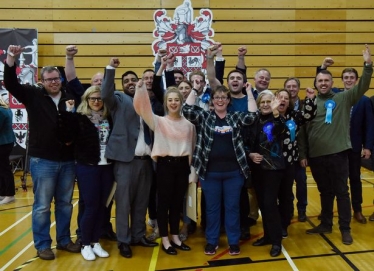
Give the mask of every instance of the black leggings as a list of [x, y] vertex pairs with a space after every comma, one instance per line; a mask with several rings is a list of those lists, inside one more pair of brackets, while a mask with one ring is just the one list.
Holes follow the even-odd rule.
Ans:
[[190, 169], [187, 156], [183, 157], [170, 157], [158, 157], [157, 160], [157, 205], [157, 220], [159, 228], [160, 236], [164, 237], [168, 236], [168, 222], [170, 225], [170, 233], [173, 235], [179, 235], [180, 206], [182, 205], [185, 193], [186, 193], [188, 185], [188, 178], [190, 171]]

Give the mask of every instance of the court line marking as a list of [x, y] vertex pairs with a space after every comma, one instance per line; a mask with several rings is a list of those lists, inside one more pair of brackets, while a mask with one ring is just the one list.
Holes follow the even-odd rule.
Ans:
[[[0, 270], [0, 271], [4, 271], [8, 267], [22, 255], [28, 249], [34, 244], [34, 241], [31, 241], [28, 245], [17, 254], [3, 266]], [[56, 222], [55, 221], [51, 224], [50, 228], [51, 228], [55, 226]], [[78, 204], [79, 200], [78, 200], [73, 204], [73, 208]], [[19, 223], [13, 223], [15, 224], [14, 226]]]
[[[160, 242], [163, 242], [161, 241], [157, 242], [158, 241], [156, 241], [159, 245], [158, 246], [153, 248], [152, 256], [151, 257], [150, 264], [148, 269], [149, 271], [153, 271], [156, 270], [156, 266], [157, 264], [160, 245]], [[161, 238], [159, 239], [161, 240]]]
[[0, 236], [4, 235], [7, 232], [20, 223], [32, 214], [32, 212], [30, 212], [27, 214], [19, 220], [18, 221], [14, 223], [2, 232], [1, 231]]
[[282, 252], [285, 257], [287, 260], [287, 261], [291, 267], [293, 271], [299, 271], [299, 270], [292, 259], [283, 245], [282, 246]]

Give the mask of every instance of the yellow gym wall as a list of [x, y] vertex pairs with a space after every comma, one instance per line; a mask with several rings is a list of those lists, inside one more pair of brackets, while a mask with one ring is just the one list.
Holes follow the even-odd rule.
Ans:
[[[361, 73], [363, 61], [362, 52], [365, 43], [370, 44], [374, 55], [374, 0], [355, 1], [349, 0], [267, 0], [263, 1], [245, 0], [191, 0], [196, 17], [201, 8], [212, 9], [214, 22], [212, 26], [215, 31], [214, 40], [222, 43], [224, 56], [226, 60], [226, 72], [234, 68], [237, 60], [236, 53], [239, 46], [244, 45], [249, 49], [246, 59], [248, 78], [252, 77], [255, 70], [261, 67], [267, 67], [272, 73], [271, 90], [281, 88], [286, 77], [295, 76], [300, 77], [302, 89], [313, 84], [316, 66], [321, 64], [326, 55], [336, 60], [334, 66], [328, 69], [334, 74], [335, 87], [343, 87], [340, 77], [341, 70], [345, 67], [355, 67]], [[87, 84], [93, 74], [102, 70], [109, 62], [110, 56], [120, 57], [121, 65], [117, 72], [117, 86], [121, 85], [119, 78], [125, 70], [132, 69], [140, 75], [147, 68], [151, 68], [154, 58], [152, 54], [151, 45], [154, 39], [152, 33], [154, 29], [153, 14], [156, 9], [165, 8], [171, 18], [176, 7], [182, 4], [184, 0], [111, 0], [103, 1], [81, 0], [0, 0], [0, 28], [37, 28], [39, 35], [39, 68], [46, 65], [64, 65], [65, 61], [64, 51], [67, 45], [74, 44], [78, 46], [79, 52], [75, 60], [78, 77]], [[374, 95], [374, 83], [372, 81], [368, 96]]]

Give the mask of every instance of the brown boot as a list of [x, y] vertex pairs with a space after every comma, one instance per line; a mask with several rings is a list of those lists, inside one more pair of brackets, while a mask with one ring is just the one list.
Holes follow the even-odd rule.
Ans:
[[354, 217], [356, 221], [362, 224], [366, 224], [367, 222], [366, 218], [363, 216], [362, 212], [354, 212], [353, 218]]

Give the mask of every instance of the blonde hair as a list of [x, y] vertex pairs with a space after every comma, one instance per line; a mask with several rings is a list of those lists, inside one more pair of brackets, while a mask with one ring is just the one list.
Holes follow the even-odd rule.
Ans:
[[9, 109], [9, 106], [2, 98], [1, 96], [0, 98], [0, 106], [7, 109], [8, 107]]
[[[101, 90], [100, 86], [91, 86], [85, 91], [81, 98], [81, 102], [77, 109], [77, 112], [81, 113], [83, 115], [91, 115], [91, 109], [88, 102], [88, 98], [89, 98], [91, 94], [96, 93], [100, 93], [101, 95]], [[103, 104], [103, 117], [105, 118], [107, 117], [109, 113], [104, 103]]]
[[266, 95], [270, 95], [272, 99], [275, 95], [269, 90], [264, 90], [262, 91], [258, 94], [257, 100], [256, 98], [256, 103], [258, 108], [260, 107], [261, 99]]
[[167, 105], [167, 101], [169, 94], [174, 93], [176, 93], [177, 94], [179, 99], [180, 99], [181, 104], [180, 111], [179, 113], [181, 114], [182, 107], [183, 101], [183, 96], [180, 92], [177, 87], [173, 86], [171, 86], [167, 88], [167, 91], [164, 96], [164, 109], [165, 115], [167, 115], [169, 110], [168, 111]]

